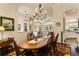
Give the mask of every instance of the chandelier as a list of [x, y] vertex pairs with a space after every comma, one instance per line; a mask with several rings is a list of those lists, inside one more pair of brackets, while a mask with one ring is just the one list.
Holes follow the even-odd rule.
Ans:
[[36, 9], [34, 14], [33, 15], [34, 18], [38, 20], [41, 20], [46, 18], [47, 16], [46, 12], [43, 7], [42, 4], [39, 4], [38, 8]]

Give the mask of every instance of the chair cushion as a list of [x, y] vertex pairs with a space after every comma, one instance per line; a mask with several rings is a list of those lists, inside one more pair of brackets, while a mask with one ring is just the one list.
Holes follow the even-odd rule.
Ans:
[[[9, 53], [4, 56], [16, 56], [16, 51], [14, 50]], [[24, 49], [18, 46], [19, 51], [20, 49], [20, 55], [24, 50]]]
[[6, 56], [16, 56], [16, 52], [14, 51], [11, 52], [5, 55]]
[[13, 46], [11, 45], [1, 48], [0, 49], [0, 55], [4, 55], [11, 52], [13, 50]]

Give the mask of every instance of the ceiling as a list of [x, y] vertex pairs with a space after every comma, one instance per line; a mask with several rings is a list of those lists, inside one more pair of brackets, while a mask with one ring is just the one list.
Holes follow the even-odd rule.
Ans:
[[[38, 8], [39, 3], [28, 3], [30, 4], [26, 3], [28, 4], [24, 3], [26, 4], [22, 3], [24, 4], [18, 4], [18, 11], [22, 14], [24, 14], [24, 11], [27, 10], [27, 14], [30, 13], [28, 14], [33, 14], [34, 13], [36, 8]], [[53, 12], [53, 8], [52, 7], [54, 4], [49, 3], [51, 4], [45, 4], [43, 3], [42, 5], [48, 16], [52, 16]]]
[[[47, 14], [47, 15], [52, 17], [53, 13], [55, 11], [55, 9], [57, 13], [57, 11], [60, 12], [66, 11], [65, 12], [68, 11], [67, 14], [68, 12], [70, 15], [69, 11], [67, 10], [73, 9], [71, 8], [76, 8], [74, 9], [78, 8], [79, 9], [78, 5], [79, 7], [79, 3], [71, 3], [73, 4], [67, 3], [42, 3], [42, 5]], [[36, 8], [38, 8], [39, 3], [0, 3], [0, 7], [3, 6], [16, 7], [18, 12], [20, 12], [18, 13], [23, 15], [25, 10], [27, 10], [27, 13], [32, 14], [34, 13]], [[53, 11], [53, 10], [54, 10], [54, 11]]]

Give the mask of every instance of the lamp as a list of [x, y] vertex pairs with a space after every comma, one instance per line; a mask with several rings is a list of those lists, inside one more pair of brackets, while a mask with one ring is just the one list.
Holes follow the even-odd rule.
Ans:
[[0, 30], [1, 34], [2, 35], [1, 40], [3, 39], [3, 31], [5, 31], [5, 28], [2, 26], [0, 26]]

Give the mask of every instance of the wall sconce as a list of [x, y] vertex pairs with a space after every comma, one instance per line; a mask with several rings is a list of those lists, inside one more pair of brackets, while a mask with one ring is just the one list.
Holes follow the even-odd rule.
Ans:
[[56, 22], [56, 26], [58, 27], [62, 25], [61, 24], [60, 22]]

